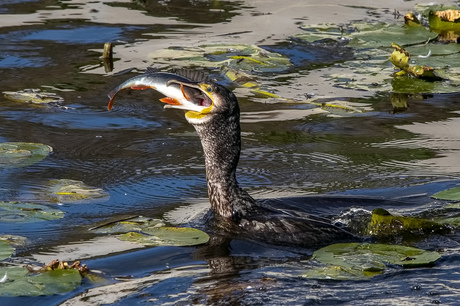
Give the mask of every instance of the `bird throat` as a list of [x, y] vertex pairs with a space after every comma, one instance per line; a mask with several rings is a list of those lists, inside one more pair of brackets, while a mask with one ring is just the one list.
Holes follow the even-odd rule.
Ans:
[[239, 117], [229, 117], [214, 115], [212, 119], [203, 124], [199, 124], [193, 125], [200, 137], [205, 157], [206, 172], [208, 192], [212, 210], [216, 216], [227, 219], [233, 218], [237, 206], [242, 192], [238, 185], [236, 178], [236, 170], [240, 154], [241, 146]]

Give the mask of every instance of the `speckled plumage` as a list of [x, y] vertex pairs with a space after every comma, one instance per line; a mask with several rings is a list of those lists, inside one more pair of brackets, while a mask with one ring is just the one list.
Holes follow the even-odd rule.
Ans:
[[200, 137], [204, 152], [209, 199], [215, 219], [215, 224], [229, 232], [251, 239], [275, 244], [305, 246], [311, 246], [329, 243], [333, 241], [355, 240], [354, 236], [342, 229], [334, 226], [326, 219], [286, 209], [274, 208], [256, 201], [246, 192], [239, 187], [236, 177], [236, 170], [240, 155], [241, 146], [240, 129], [240, 112], [237, 99], [233, 93], [219, 84], [210, 83], [215, 104], [211, 113], [198, 120], [185, 117], [195, 128]]

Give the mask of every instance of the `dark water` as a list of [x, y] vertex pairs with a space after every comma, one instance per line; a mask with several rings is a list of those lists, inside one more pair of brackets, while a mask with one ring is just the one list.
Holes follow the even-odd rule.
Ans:
[[[147, 55], [132, 54], [132, 58], [115, 57], [115, 73], [102, 73], [101, 48], [106, 41], [117, 42], [121, 55], [125, 45], [162, 44], [178, 35], [203, 35], [213, 30], [205, 26], [224, 24], [246, 11], [256, 12], [258, 8], [241, 1], [121, 1], [80, 3], [76, 1], [31, 0], [27, 1], [1, 1], [0, 6], [0, 81], [2, 91], [15, 91], [27, 88], [37, 88], [59, 94], [66, 101], [60, 106], [39, 106], [14, 102], [0, 96], [0, 141], [41, 142], [53, 147], [53, 153], [42, 162], [23, 168], [0, 169], [0, 201], [37, 199], [47, 180], [54, 179], [73, 179], [108, 191], [111, 199], [83, 204], [66, 204], [58, 207], [66, 212], [65, 218], [54, 221], [26, 224], [0, 224], [0, 233], [27, 236], [31, 244], [17, 252], [15, 256], [33, 259], [36, 254], [57, 253], [58, 246], [77, 245], [95, 237], [89, 230], [96, 222], [138, 215], [161, 218], [165, 212], [207, 197], [206, 185], [201, 145], [191, 126], [186, 123], [181, 112], [163, 109], [157, 92], [125, 92], [117, 101], [113, 111], [108, 112], [106, 94], [114, 87], [137, 72], [117, 74], [127, 66], [141, 70], [154, 63]], [[409, 108], [406, 112], [393, 113], [389, 93], [367, 93], [355, 98], [337, 97], [345, 101], [370, 106], [370, 111], [355, 115], [331, 116], [319, 114], [284, 121], [282, 115], [270, 121], [262, 113], [268, 111], [304, 110], [311, 106], [303, 104], [267, 104], [252, 95], [238, 95], [242, 111], [243, 148], [238, 175], [241, 185], [258, 198], [315, 193], [342, 196], [365, 197], [370, 202], [359, 205], [370, 210], [375, 207], [391, 208], [402, 214], [434, 215], [445, 205], [430, 198], [431, 194], [459, 185], [460, 139], [458, 132], [459, 94], [425, 96], [421, 99], [409, 98]], [[456, 304], [460, 295], [459, 237], [456, 231], [446, 236], [427, 237], [402, 243], [441, 252], [442, 258], [434, 267], [413, 269], [389, 268], [381, 275], [367, 281], [318, 281], [298, 277], [312, 265], [303, 251], [256, 244], [248, 241], [234, 240], [220, 248], [198, 247], [157, 247], [102, 255], [89, 253], [82, 261], [92, 269], [101, 272], [114, 285], [100, 288], [86, 280], [81, 287], [68, 294], [28, 298], [0, 298], [1, 305], [56, 305], [71, 299], [66, 305], [73, 305], [81, 293], [90, 304], [130, 305], [135, 304], [361, 305], [405, 305]], [[308, 45], [286, 39], [264, 44], [265, 48], [287, 55], [295, 65], [278, 76], [280, 88], [318, 68], [329, 67], [354, 56], [345, 48], [339, 53], [335, 45]], [[111, 9], [138, 14], [139, 20], [108, 21], [103, 14]], [[348, 206], [330, 208], [334, 216], [356, 204], [351, 201]], [[218, 70], [209, 69], [210, 73], [219, 78]], [[176, 46], [186, 41], [178, 39]]]

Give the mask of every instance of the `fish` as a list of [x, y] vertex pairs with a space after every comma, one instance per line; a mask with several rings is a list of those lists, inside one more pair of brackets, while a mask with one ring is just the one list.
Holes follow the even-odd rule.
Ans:
[[[129, 88], [135, 90], [153, 89], [165, 95], [165, 98], [160, 99], [161, 102], [166, 103], [165, 108], [174, 108], [190, 110], [196, 109], [198, 112], [201, 108], [199, 105], [203, 98], [203, 93], [195, 88], [184, 86], [180, 82], [191, 83], [196, 81], [181, 75], [173, 73], [159, 72], [153, 69], [147, 69], [144, 74], [130, 78], [113, 89], [108, 95], [109, 99], [108, 110], [112, 109], [114, 100], [117, 94], [122, 90]], [[190, 75], [195, 78], [197, 76]], [[183, 73], [182, 74], [187, 75], [187, 73]]]

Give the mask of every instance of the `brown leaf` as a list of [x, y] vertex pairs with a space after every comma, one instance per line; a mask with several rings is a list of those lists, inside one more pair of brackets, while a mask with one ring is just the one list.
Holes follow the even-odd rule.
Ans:
[[84, 277], [89, 273], [89, 270], [86, 265], [81, 265], [80, 261], [76, 261], [71, 265], [70, 266], [67, 262], [63, 262], [58, 260], [53, 260], [47, 265], [42, 266], [44, 267], [38, 268], [32, 267], [28, 265], [25, 266], [28, 271], [32, 273], [42, 273], [48, 271], [56, 270], [73, 269], [77, 269], [80, 273], [81, 276]]
[[419, 26], [421, 25], [420, 20], [412, 13], [414, 12], [408, 12], [404, 17], [405, 24], [409, 26]]
[[453, 22], [460, 21], [460, 10], [447, 10], [443, 11], [440, 11], [433, 13], [437, 16], [442, 20], [444, 21], [448, 21]]

